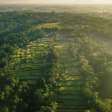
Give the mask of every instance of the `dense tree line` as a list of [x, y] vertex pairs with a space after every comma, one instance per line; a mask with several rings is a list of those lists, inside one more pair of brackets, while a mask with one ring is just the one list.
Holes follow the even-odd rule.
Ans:
[[[78, 44], [74, 44], [76, 45], [70, 47], [70, 51], [73, 56], [78, 64], [77, 65], [79, 68], [84, 80], [84, 84], [82, 88], [83, 88], [83, 92], [84, 96], [88, 99], [88, 102], [90, 110], [87, 110], [87, 112], [110, 112], [112, 109], [112, 104], [111, 106], [112, 101], [111, 96], [112, 93], [110, 85], [112, 84], [110, 81], [112, 78], [111, 74], [110, 76], [111, 70], [111, 58], [109, 58], [109, 53], [108, 55], [104, 55], [104, 51], [100, 48], [100, 46], [97, 42], [92, 40], [93, 39], [81, 38], [76, 38], [74, 42]], [[108, 56], [108, 60], [107, 62], [107, 58]], [[108, 91], [107, 89], [108, 87]], [[106, 90], [106, 94], [105, 92]]]
[[56, 112], [57, 106], [54, 95], [54, 90], [57, 86], [55, 75], [55, 73], [53, 73], [55, 68], [55, 64], [57, 61], [57, 56], [54, 50], [53, 51], [53, 46], [49, 46], [48, 48], [48, 52], [46, 52], [44, 56], [46, 63], [44, 67], [42, 69], [43, 73], [43, 77], [36, 80], [36, 83], [30, 83], [26, 81], [23, 81], [14, 76], [16, 75], [12, 69], [6, 66], [8, 68], [1, 69], [0, 74], [0, 79], [1, 83], [0, 88], [0, 108], [2, 112], [23, 112], [38, 112], [36, 111], [43, 112]]
[[16, 77], [16, 75], [12, 68], [11, 61], [12, 63], [13, 59], [11, 56], [16, 50], [16, 49], [21, 47], [25, 48], [26, 45], [30, 42], [35, 40], [39, 38], [45, 37], [47, 34], [47, 37], [53, 35], [57, 29], [57, 31], [59, 31], [58, 29], [54, 27], [54, 29], [50, 28], [49, 27], [42, 30], [33, 28], [33, 26], [43, 23], [50, 22], [54, 22], [48, 18], [51, 14], [52, 13], [49, 13], [46, 18], [44, 13], [39, 13], [35, 15], [35, 13], [27, 13], [27, 14], [19, 12], [15, 14], [15, 12], [12, 12], [8, 13], [1, 13], [0, 19], [1, 21], [0, 27], [1, 25], [0, 40], [0, 69], [1, 67], [0, 74], [0, 79], [2, 84], [0, 86], [0, 111], [5, 112], [24, 112], [22, 111], [30, 112], [34, 112], [38, 111], [43, 112], [55, 112], [57, 107], [57, 104], [55, 100], [53, 91], [57, 85], [56, 83], [55, 76], [53, 72], [56, 61], [56, 55], [52, 48], [49, 45], [47, 54], [46, 52], [44, 57], [46, 61], [46, 64], [43, 70], [44, 77], [37, 80], [35, 84], [32, 84], [26, 81], [22, 81]]

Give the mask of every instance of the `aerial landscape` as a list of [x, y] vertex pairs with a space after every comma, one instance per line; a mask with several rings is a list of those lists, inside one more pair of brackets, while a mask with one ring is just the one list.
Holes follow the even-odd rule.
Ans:
[[112, 0], [70, 0], [47, 0], [49, 1], [41, 0], [19, 0], [21, 1], [13, 0], [0, 0], [0, 112], [112, 112]]

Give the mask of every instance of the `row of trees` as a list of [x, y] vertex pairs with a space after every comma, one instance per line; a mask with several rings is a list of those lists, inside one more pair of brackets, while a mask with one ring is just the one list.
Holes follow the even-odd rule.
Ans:
[[[111, 81], [108, 85], [109, 78], [111, 78], [111, 75], [107, 75], [110, 69], [109, 70], [110, 66], [105, 66], [108, 65], [107, 63], [111, 63], [109, 62], [103, 58], [101, 60], [102, 52], [102, 51], [98, 43], [92, 40], [93, 39], [81, 38], [76, 38], [75, 41], [76, 44], [75, 45], [70, 47], [71, 54], [73, 55], [76, 60], [78, 66], [81, 74], [82, 74], [84, 83], [82, 89], [83, 87], [83, 92], [84, 96], [88, 99], [88, 108], [90, 108], [91, 109], [86, 111], [89, 112], [110, 112], [112, 110], [112, 106], [111, 104], [112, 102], [111, 95], [108, 94], [106, 97], [102, 97], [101, 91], [108, 91], [107, 92], [107, 93], [102, 92], [104, 93], [102, 94], [106, 94], [111, 92], [111, 88], [111, 87], [110, 87]], [[100, 60], [104, 61], [103, 62], [103, 63], [102, 64]], [[101, 65], [96, 65], [96, 63], [98, 63]], [[106, 64], [104, 67], [104, 63], [103, 65], [104, 62]], [[109, 90], [105, 89], [108, 88], [110, 88]], [[106, 88], [105, 88], [105, 84], [106, 85]], [[104, 71], [105, 73], [105, 74], [103, 73]], [[107, 70], [108, 68], [108, 72]], [[103, 83], [103, 87], [102, 85]]]

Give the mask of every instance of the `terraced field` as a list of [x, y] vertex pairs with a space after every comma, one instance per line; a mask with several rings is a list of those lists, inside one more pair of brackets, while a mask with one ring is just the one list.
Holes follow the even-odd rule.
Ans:
[[59, 107], [58, 108], [58, 112], [84, 112], [84, 110], [87, 106], [86, 104], [86, 100], [81, 93], [81, 89], [83, 82], [83, 80], [79, 71], [76, 63], [75, 60], [70, 54], [69, 48], [70, 44], [73, 44], [73, 40], [71, 39], [61, 39], [56, 41], [57, 46], [61, 46], [60, 47], [56, 47], [56, 49], [59, 54], [59, 61], [63, 71], [59, 79], [58, 84], [59, 82], [59, 87], [56, 92], [56, 96]]
[[15, 56], [14, 54], [13, 56], [15, 60], [14, 68], [16, 73], [18, 74], [19, 79], [24, 80], [30, 80], [30, 81], [32, 80], [33, 81], [39, 78], [40, 77], [42, 77], [42, 71], [43, 73], [42, 67], [46, 64], [45, 61], [44, 56], [48, 49], [47, 48], [50, 42], [51, 45], [52, 43], [52, 39], [48, 38], [50, 39], [42, 39], [32, 42], [24, 48], [25, 49], [21, 48], [17, 49]]
[[46, 63], [44, 58], [44, 54], [47, 53], [47, 49], [49, 45], [54, 44], [55, 46], [55, 50], [59, 57], [58, 58], [60, 67], [62, 71], [61, 70], [61, 74], [59, 77], [58, 83], [58, 87], [56, 90], [55, 95], [58, 105], [58, 112], [84, 112], [85, 109], [87, 105], [86, 104], [86, 100], [83, 96], [81, 92], [83, 81], [83, 80], [77, 66], [77, 64], [75, 61], [74, 57], [70, 55], [70, 53], [69, 49], [71, 44], [73, 44], [73, 39], [69, 38], [70, 39], [59, 38], [61, 39], [55, 39], [55, 42], [54, 40], [49, 38], [48, 39], [44, 39], [44, 38], [37, 41], [32, 42], [24, 48], [18, 49], [15, 55], [13, 55], [14, 58], [16, 63], [15, 64], [14, 68], [15, 70], [18, 75], [17, 77], [18, 77], [22, 80], [34, 81], [40, 77], [42, 77], [42, 73], [44, 72], [43, 67]]

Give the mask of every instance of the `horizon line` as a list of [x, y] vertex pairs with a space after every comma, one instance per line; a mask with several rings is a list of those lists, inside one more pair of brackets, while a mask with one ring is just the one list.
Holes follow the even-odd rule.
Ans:
[[26, 4], [30, 5], [28, 4], [41, 5], [112, 5], [112, 3], [44, 3], [30, 2], [1, 2], [0, 5], [3, 4], [25, 4], [28, 5]]

